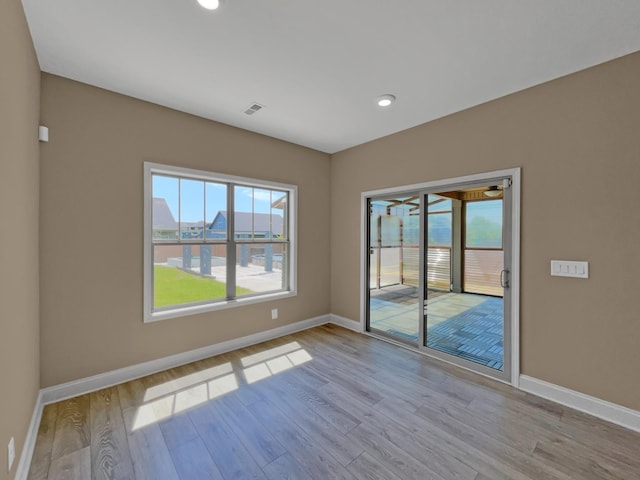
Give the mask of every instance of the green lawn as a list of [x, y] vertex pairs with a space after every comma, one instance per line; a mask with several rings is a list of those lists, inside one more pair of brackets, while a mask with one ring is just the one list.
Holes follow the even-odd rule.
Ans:
[[[203, 277], [183, 271], [177, 268], [163, 265], [154, 265], [154, 307], [158, 307], [196, 302], [214, 299], [222, 299], [226, 297], [226, 284], [212, 279]], [[236, 287], [236, 295], [242, 295], [252, 292], [248, 289]]]

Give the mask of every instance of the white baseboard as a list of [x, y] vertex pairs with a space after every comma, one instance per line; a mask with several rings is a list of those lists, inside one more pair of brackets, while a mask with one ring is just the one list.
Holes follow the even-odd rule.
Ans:
[[525, 375], [521, 375], [519, 388], [522, 390], [583, 412], [632, 430], [640, 432], [640, 411], [633, 410], [623, 406], [594, 397], [553, 384], [531, 377]]
[[27, 480], [29, 469], [36, 442], [44, 405], [42, 401], [42, 390], [38, 394], [29, 426], [16, 471], [15, 480]]
[[334, 314], [330, 314], [330, 318], [329, 323], [331, 323], [340, 326], [358, 333], [362, 333], [362, 329], [360, 323], [344, 317]]
[[43, 404], [52, 403], [112, 386], [175, 367], [256, 344], [328, 323], [331, 317], [327, 314], [243, 337], [230, 340], [193, 350], [134, 365], [54, 386], [45, 388], [41, 390]]

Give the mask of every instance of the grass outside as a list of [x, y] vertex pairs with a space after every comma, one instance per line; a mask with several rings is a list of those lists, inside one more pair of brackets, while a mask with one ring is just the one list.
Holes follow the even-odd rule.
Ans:
[[[197, 302], [216, 299], [222, 299], [226, 298], [226, 284], [210, 278], [203, 277], [186, 272], [175, 267], [160, 265], [154, 265], [154, 308], [160, 307]], [[236, 295], [240, 295], [251, 293], [251, 290], [237, 286], [236, 291]]]

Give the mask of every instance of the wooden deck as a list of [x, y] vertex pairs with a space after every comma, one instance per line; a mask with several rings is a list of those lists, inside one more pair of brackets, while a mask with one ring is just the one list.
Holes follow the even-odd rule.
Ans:
[[[427, 332], [427, 345], [432, 348], [501, 371], [503, 367], [503, 298], [474, 294], [457, 294], [430, 290], [428, 299]], [[370, 324], [373, 328], [414, 343], [418, 343], [419, 301], [417, 288], [405, 285], [397, 285], [378, 289], [372, 289], [370, 304]]]
[[152, 479], [156, 480], [243, 479], [403, 479], [517, 480], [640, 479], [640, 435], [487, 379], [364, 335], [333, 326], [324, 326], [177, 368], [45, 407], [30, 472], [29, 479]]

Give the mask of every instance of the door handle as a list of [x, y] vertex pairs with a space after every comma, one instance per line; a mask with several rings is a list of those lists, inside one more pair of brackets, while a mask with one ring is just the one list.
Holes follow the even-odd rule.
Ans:
[[502, 288], [509, 288], [509, 286], [508, 275], [509, 271], [505, 269], [503, 269], [500, 274], [500, 283]]

